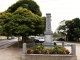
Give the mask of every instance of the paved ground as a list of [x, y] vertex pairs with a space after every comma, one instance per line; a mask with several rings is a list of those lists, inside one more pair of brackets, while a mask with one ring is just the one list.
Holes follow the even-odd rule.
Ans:
[[0, 49], [6, 48], [7, 47], [13, 44], [18, 41], [18, 38], [14, 38], [16, 39], [6, 40], [4, 40], [0, 41]]
[[22, 50], [21, 48], [7, 48], [5, 49], [1, 49], [0, 52], [0, 60], [21, 60]]
[[[0, 60], [21, 60], [22, 53], [22, 49], [20, 48], [8, 48], [4, 49], [1, 49], [0, 52]], [[80, 46], [76, 46], [77, 59], [78, 60], [80, 60]], [[71, 48], [69, 47], [65, 47], [68, 49], [71, 51]]]
[[[80, 45], [79, 47], [77, 44], [76, 49], [77, 60], [80, 60]], [[71, 52], [71, 47], [66, 47], [70, 52]]]

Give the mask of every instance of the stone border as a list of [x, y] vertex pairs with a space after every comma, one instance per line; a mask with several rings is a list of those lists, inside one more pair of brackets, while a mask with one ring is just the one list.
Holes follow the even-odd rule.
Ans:
[[67, 54], [69, 55], [64, 54], [66, 55], [62, 54], [25, 54], [27, 55], [22, 55], [22, 60], [77, 60], [77, 57], [72, 55]]
[[71, 45], [71, 47], [72, 53], [70, 54], [27, 54], [27, 50], [26, 43], [23, 43], [23, 51], [22, 60], [77, 60], [76, 51], [76, 45], [75, 44]]

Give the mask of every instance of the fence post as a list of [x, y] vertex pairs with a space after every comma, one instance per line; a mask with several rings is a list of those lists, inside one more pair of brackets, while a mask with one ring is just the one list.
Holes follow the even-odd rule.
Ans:
[[71, 48], [72, 52], [72, 56], [73, 54], [75, 57], [76, 53], [76, 45], [74, 44], [73, 43]]
[[64, 41], [62, 41], [62, 47], [64, 47]]
[[26, 54], [27, 52], [26, 43], [23, 43], [23, 54]]

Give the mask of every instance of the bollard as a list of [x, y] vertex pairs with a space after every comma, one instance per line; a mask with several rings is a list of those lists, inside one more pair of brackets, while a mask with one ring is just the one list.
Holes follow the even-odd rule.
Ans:
[[62, 47], [64, 47], [64, 40], [62, 43]]
[[72, 52], [72, 55], [76, 56], [76, 45], [74, 44], [73, 43], [71, 48]]
[[23, 43], [23, 54], [26, 54], [27, 52], [26, 43]]

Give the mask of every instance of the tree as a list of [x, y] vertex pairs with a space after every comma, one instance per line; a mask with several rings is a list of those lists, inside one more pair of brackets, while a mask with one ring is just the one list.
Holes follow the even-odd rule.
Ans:
[[66, 35], [69, 41], [75, 41], [73, 40], [77, 38], [78, 42], [79, 41], [80, 33], [80, 19], [79, 18], [75, 18], [71, 20], [66, 20], [65, 23], [65, 25], [61, 25], [58, 27], [58, 31], [63, 30], [63, 34], [66, 30], [66, 34], [68, 35]]
[[22, 7], [27, 9], [31, 11], [33, 11], [31, 12], [40, 16], [42, 16], [42, 14], [40, 10], [40, 8], [36, 2], [32, 0], [20, 0], [18, 1], [7, 9], [7, 11], [9, 11], [11, 13], [15, 12], [18, 7]]
[[62, 22], [61, 20], [59, 27], [57, 29], [58, 34], [64, 37], [65, 36], [67, 32], [66, 33], [66, 29], [65, 26], [66, 28], [65, 24], [65, 20], [63, 20]]
[[40, 16], [42, 16], [42, 14], [39, 7], [36, 2], [35, 2], [32, 0], [20, 0], [11, 6], [5, 11], [1, 13], [0, 14], [0, 21], [2, 21], [2, 23], [1, 22], [0, 24], [2, 24], [2, 28], [3, 33], [1, 33], [8, 36], [13, 35], [21, 35], [24, 42], [24, 39], [25, 41], [24, 36], [32, 35], [36, 35], [39, 34], [39, 35], [44, 33], [44, 30], [45, 26], [44, 28], [45, 24], [44, 26], [45, 22], [45, 18]]
[[[6, 11], [5, 11], [1, 13], [0, 14], [0, 19], [1, 23], [0, 21], [1, 31], [1, 35], [11, 36], [9, 35], [11, 35], [9, 31], [8, 32], [9, 28], [6, 29], [8, 29], [6, 34], [5, 30], [3, 33], [3, 26], [4, 24], [9, 22], [10, 18], [11, 16], [12, 18], [12, 14]], [[7, 33], [8, 33], [8, 34], [7, 35]]]
[[80, 19], [78, 18], [74, 18], [73, 20], [72, 18], [74, 29], [74, 35], [76, 39], [77, 37], [77, 41], [79, 41], [80, 35]]
[[55, 38], [61, 37], [59, 36], [61, 35], [56, 32], [54, 32], [53, 35], [54, 39]]
[[[19, 7], [13, 14], [12, 12], [12, 17], [10, 17], [10, 20], [3, 25], [3, 31], [5, 31], [7, 33], [8, 30], [10, 32], [7, 34], [20, 35], [22, 36], [23, 43], [25, 40], [25, 36], [33, 35], [42, 34], [43, 34], [44, 28], [44, 23], [42, 17], [39, 16], [32, 13], [32, 12], [25, 8], [21, 7]], [[4, 22], [5, 22], [5, 21], [4, 20]]]
[[42, 17], [44, 28], [43, 34], [44, 33], [46, 26], [46, 17], [44, 16]]
[[70, 21], [66, 21], [66, 28], [68, 29], [67, 32], [67, 36], [69, 41], [73, 41], [74, 33], [74, 28], [72, 20], [68, 20]]

